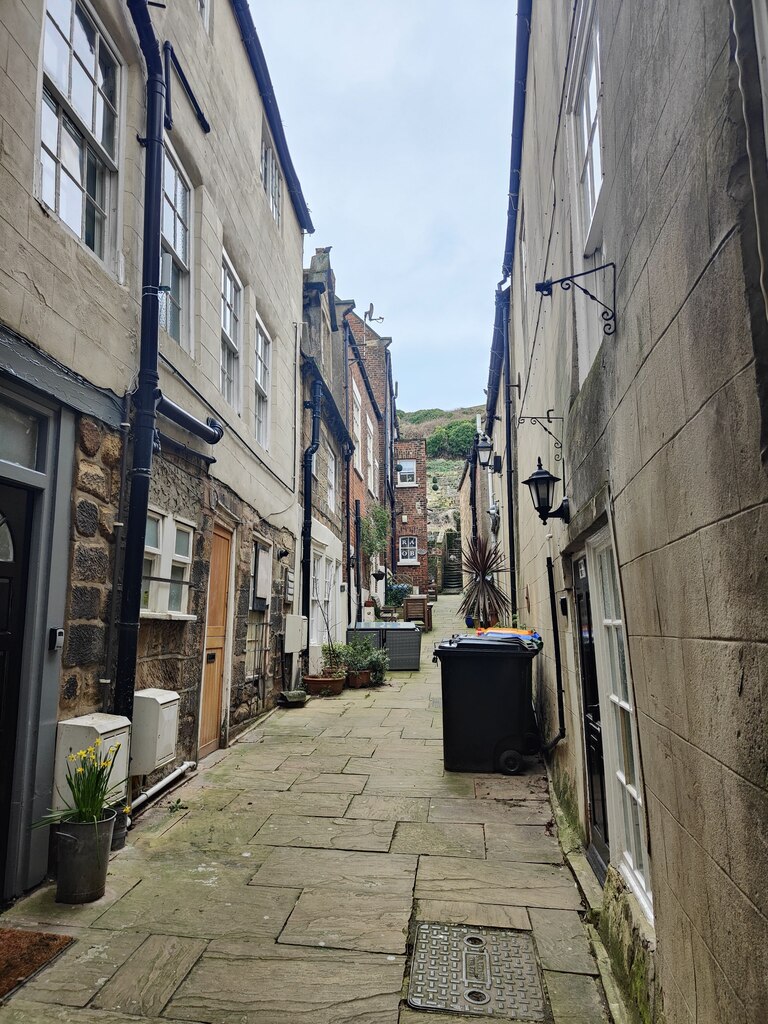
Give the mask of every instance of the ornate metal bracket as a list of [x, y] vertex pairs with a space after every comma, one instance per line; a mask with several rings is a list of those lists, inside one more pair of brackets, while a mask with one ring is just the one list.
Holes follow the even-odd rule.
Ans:
[[[566, 276], [556, 280], [548, 279], [535, 284], [535, 290], [544, 297], [551, 297], [554, 286], [559, 284], [563, 290], [567, 291], [574, 287], [602, 307], [601, 317], [604, 322], [603, 328], [605, 336], [615, 334], [616, 326], [616, 264], [611, 262], [581, 273]], [[582, 285], [577, 283], [577, 279], [592, 275], [607, 269], [611, 269], [612, 283], [612, 304], [610, 307]]]
[[550, 424], [558, 421], [563, 423], [565, 418], [558, 416], [552, 416], [554, 409], [548, 409], [546, 415], [522, 416], [518, 416], [518, 426], [528, 422], [541, 426], [544, 431], [553, 439], [553, 448], [555, 449], [554, 458], [557, 463], [561, 460], [562, 441], [544, 424], [543, 420]]

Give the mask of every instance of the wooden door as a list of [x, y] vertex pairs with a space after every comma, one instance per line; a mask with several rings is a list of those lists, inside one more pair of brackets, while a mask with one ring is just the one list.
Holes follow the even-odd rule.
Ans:
[[15, 486], [0, 484], [0, 838], [0, 884], [4, 879], [6, 862], [18, 709], [21, 683], [21, 666], [24, 629], [29, 552], [29, 536], [32, 500], [28, 491]]
[[587, 856], [600, 881], [604, 881], [609, 861], [609, 840], [603, 743], [591, 603], [586, 557], [579, 557], [574, 564], [574, 590], [576, 605], [583, 700], [590, 824], [590, 844], [587, 850]]
[[214, 526], [210, 569], [200, 724], [198, 758], [202, 758], [220, 746], [228, 608], [228, 596], [230, 567], [231, 533], [218, 525]]

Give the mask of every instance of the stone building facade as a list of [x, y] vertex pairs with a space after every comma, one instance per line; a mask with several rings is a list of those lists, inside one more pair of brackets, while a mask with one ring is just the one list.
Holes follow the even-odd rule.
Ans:
[[427, 459], [425, 438], [407, 440], [396, 440], [394, 445], [395, 467], [395, 573], [397, 581], [410, 583], [416, 592], [426, 594], [429, 581], [427, 503]]
[[[0, 819], [3, 896], [12, 896], [40, 880], [47, 866], [47, 835], [29, 826], [49, 808], [57, 718], [111, 709], [132, 433], [131, 398], [138, 366], [144, 178], [145, 70], [128, 5], [95, 0], [10, 0], [0, 11], [4, 58], [0, 72], [0, 240], [6, 257], [0, 270], [0, 507], [9, 529], [11, 560], [2, 564], [28, 600], [15, 606], [9, 665], [11, 702], [2, 709]], [[283, 686], [282, 624], [294, 601], [292, 571], [298, 550], [299, 376], [303, 234], [313, 228], [290, 157], [248, 5], [234, 0], [211, 5], [181, 0], [165, 8], [149, 8], [157, 40], [168, 40], [198, 104], [197, 111], [171, 62], [172, 122], [164, 137], [162, 246], [170, 290], [161, 303], [159, 370], [161, 393], [203, 423], [211, 416], [223, 426], [223, 439], [213, 448], [161, 416], [151, 484], [136, 684], [175, 688], [182, 696], [178, 758], [195, 759], [229, 740]], [[64, 628], [62, 648], [51, 629]]]
[[[544, 741], [557, 734], [558, 667], [564, 696], [564, 737], [551, 754], [554, 786], [604, 890], [599, 927], [638, 1020], [683, 1024], [757, 1024], [765, 1018], [768, 936], [766, 825], [767, 821], [765, 689], [768, 480], [765, 473], [767, 319], [758, 242], [765, 223], [764, 16], [757, 4], [578, 1], [519, 19], [517, 60], [527, 53], [527, 75], [520, 73], [513, 138], [522, 138], [521, 154], [514, 149], [505, 275], [492, 351], [486, 428], [501, 453], [507, 416], [513, 425], [514, 537], [506, 526], [510, 504], [503, 497], [501, 541], [516, 554], [519, 619], [541, 629], [545, 647], [535, 663], [537, 705]], [[540, 459], [559, 478], [554, 506], [566, 491], [571, 520], [537, 518], [525, 483]], [[551, 622], [546, 567], [548, 554], [553, 559], [555, 593], [567, 612]], [[585, 274], [574, 281], [591, 292], [559, 288], [558, 279]], [[562, 666], [555, 664], [553, 628], [561, 634]], [[510, 373], [504, 377], [505, 336], [509, 338]]]

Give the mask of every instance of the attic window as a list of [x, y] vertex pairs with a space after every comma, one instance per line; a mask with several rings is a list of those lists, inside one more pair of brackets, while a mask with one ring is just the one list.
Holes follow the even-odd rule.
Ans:
[[272, 147], [265, 139], [262, 143], [261, 160], [261, 179], [270, 210], [277, 225], [281, 226], [282, 206], [282, 178], [276, 156]]

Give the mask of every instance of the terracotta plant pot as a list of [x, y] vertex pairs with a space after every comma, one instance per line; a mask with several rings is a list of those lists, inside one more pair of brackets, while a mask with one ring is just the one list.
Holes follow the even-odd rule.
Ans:
[[313, 696], [335, 696], [341, 694], [346, 678], [345, 674], [337, 676], [303, 676], [303, 686], [307, 693]]
[[349, 671], [347, 678], [347, 683], [348, 687], [353, 689], [370, 687], [371, 683], [371, 674], [369, 670], [360, 670], [362, 671], [355, 672]]

